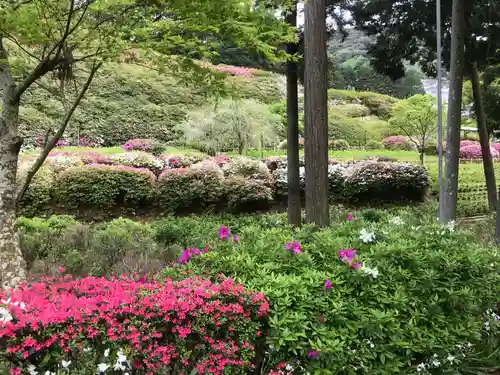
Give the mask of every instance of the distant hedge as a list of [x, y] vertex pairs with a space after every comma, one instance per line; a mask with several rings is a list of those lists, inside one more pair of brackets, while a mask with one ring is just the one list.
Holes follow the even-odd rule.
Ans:
[[[53, 158], [34, 180], [21, 204], [20, 210], [23, 215], [34, 216], [44, 213], [62, 213], [76, 215], [80, 217], [109, 217], [125, 214], [173, 213], [178, 214], [201, 212], [209, 210], [235, 212], [264, 210], [283, 202], [287, 193], [287, 174], [282, 160], [265, 163], [252, 158], [238, 157], [230, 159], [219, 157], [211, 158], [201, 161], [193, 159], [191, 165], [188, 158], [158, 157], [150, 156], [146, 163], [144, 157], [130, 158], [127, 165], [112, 165], [123, 158], [109, 158], [105, 160], [108, 164], [95, 164], [95, 158], [62, 156]], [[352, 163], [329, 165], [330, 199], [335, 202], [357, 203], [400, 202], [422, 201], [425, 197], [429, 182], [427, 171], [418, 165], [403, 163], [365, 161]], [[301, 189], [304, 189], [304, 168], [301, 166]], [[159, 165], [163, 165], [163, 172], [158, 175]], [[152, 165], [152, 170], [143, 166]]]

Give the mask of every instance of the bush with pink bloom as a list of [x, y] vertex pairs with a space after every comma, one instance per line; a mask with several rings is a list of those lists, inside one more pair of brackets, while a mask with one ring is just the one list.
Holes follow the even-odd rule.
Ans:
[[253, 69], [244, 67], [240, 67], [227, 65], [218, 65], [213, 67], [220, 72], [224, 72], [234, 76], [241, 77], [249, 77], [253, 76]]
[[412, 150], [413, 148], [410, 142], [406, 137], [402, 136], [389, 136], [391, 137], [384, 138], [382, 141], [383, 147], [388, 150]]
[[11, 374], [41, 374], [64, 373], [93, 374], [107, 372], [115, 374], [133, 373], [139, 375], [176, 373], [180, 367], [188, 374], [200, 374], [221, 375], [229, 373], [245, 373], [251, 370], [256, 353], [255, 348], [262, 322], [266, 317], [270, 306], [262, 294], [250, 292], [230, 279], [226, 279], [216, 284], [196, 277], [175, 282], [166, 278], [162, 283], [146, 280], [139, 282], [129, 278], [116, 278], [108, 279], [89, 277], [73, 281], [69, 276], [59, 279], [46, 279], [23, 286], [7, 295], [0, 291], [0, 349], [3, 360], [11, 363]]
[[[460, 157], [461, 159], [470, 160], [480, 160], [482, 159], [482, 155], [481, 146], [477, 143], [473, 143], [467, 145], [460, 148]], [[490, 147], [490, 151], [493, 158], [498, 158], [499, 156], [499, 151], [497, 151], [494, 147]]]
[[122, 145], [122, 148], [127, 151], [142, 151], [150, 153], [154, 155], [159, 155], [163, 152], [165, 148], [164, 144], [158, 141], [151, 139], [130, 139], [126, 143]]

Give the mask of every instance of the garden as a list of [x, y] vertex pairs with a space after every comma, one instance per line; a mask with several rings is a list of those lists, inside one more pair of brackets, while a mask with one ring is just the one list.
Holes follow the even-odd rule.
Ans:
[[[499, 330], [500, 254], [492, 239], [490, 216], [475, 224], [469, 217], [489, 213], [480, 146], [476, 139], [461, 139], [458, 220], [442, 226], [436, 218], [438, 185], [435, 98], [423, 94], [417, 66], [403, 67], [414, 75], [396, 82], [374, 71], [365, 52], [362, 59], [333, 57], [342, 76], [329, 76], [328, 105], [328, 159], [329, 225], [318, 227], [310, 224], [290, 225], [286, 210], [288, 196], [286, 79], [280, 72], [277, 50], [266, 43], [290, 43], [275, 16], [246, 10], [245, 1], [170, 2], [163, 15], [148, 2], [85, 2], [69, 9], [69, 20], [56, 51], [56, 61], [45, 46], [61, 26], [59, 14], [67, 14], [66, 4], [55, 2], [38, 7], [29, 2], [0, 15], [1, 85], [8, 65], [13, 83], [27, 72], [42, 73], [12, 100], [4, 100], [0, 129], [15, 117], [5, 118], [5, 113], [20, 113], [15, 132], [23, 142], [7, 139], [9, 158], [10, 173], [0, 173], [0, 248], [0, 373], [12, 375], [248, 375], [403, 375], [487, 375], [498, 372], [500, 360]], [[221, 47], [209, 37], [200, 44], [199, 31], [212, 30], [215, 35], [225, 29], [239, 37], [234, 46], [253, 45], [263, 57], [277, 64], [268, 70], [197, 60]], [[301, 200], [305, 201], [304, 112], [303, 88], [299, 84], [299, 180]], [[364, 88], [368, 74], [380, 89], [376, 92], [347, 90], [352, 84]], [[496, 169], [500, 164], [500, 143], [490, 144]], [[24, 38], [3, 38], [3, 22]], [[12, 255], [19, 255], [26, 278], [16, 272]], [[10, 290], [5, 282], [7, 277], [23, 279]], [[146, 40], [152, 31], [155, 37], [139, 47], [134, 42]], [[133, 48], [119, 49], [129, 41]], [[2, 86], [4, 98], [11, 92]], [[11, 202], [11, 214], [4, 208]]]

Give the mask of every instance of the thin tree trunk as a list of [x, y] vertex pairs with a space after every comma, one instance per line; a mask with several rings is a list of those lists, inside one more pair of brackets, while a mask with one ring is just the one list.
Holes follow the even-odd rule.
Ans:
[[26, 264], [21, 251], [18, 235], [15, 229], [16, 207], [16, 180], [19, 152], [22, 144], [22, 140], [17, 133], [17, 128], [19, 108], [19, 102], [12, 99], [15, 96], [14, 85], [4, 88], [2, 114], [0, 120], [0, 279], [1, 285], [4, 289], [16, 286], [22, 281], [26, 279]]
[[425, 153], [423, 147], [420, 151], [420, 162], [423, 167], [424, 165], [424, 157]]
[[[288, 192], [288, 220], [289, 224], [297, 226], [301, 225], [301, 198], [299, 169], [298, 120], [299, 103], [298, 102], [298, 65], [296, 61], [292, 60], [287, 62], [287, 170]], [[297, 4], [295, 0], [286, 17], [288, 24], [293, 27], [296, 27], [297, 19]], [[287, 53], [295, 57], [298, 52], [298, 47], [297, 43], [289, 43], [287, 46]]]
[[324, 227], [329, 226], [328, 155], [328, 124], [327, 101], [327, 65], [326, 42], [327, 38], [325, 0], [311, 0], [304, 3], [304, 15], [305, 19], [304, 32], [304, 101], [305, 113], [304, 117], [305, 127], [305, 159], [306, 205], [306, 221]]
[[71, 107], [67, 109], [64, 117], [57, 131], [50, 141], [45, 144], [43, 150], [32, 167], [30, 169], [27, 174], [26, 178], [18, 192], [16, 200], [16, 204], [18, 204], [25, 194], [32, 180], [45, 161], [50, 152], [63, 135], [69, 122], [72, 117], [74, 112], [80, 103], [89, 88], [97, 70], [103, 65], [99, 63], [93, 66], [85, 83], [76, 99], [74, 101]]
[[473, 61], [471, 65], [471, 77], [474, 101], [474, 105], [478, 128], [479, 138], [481, 147], [484, 171], [486, 183], [489, 207], [490, 211], [494, 212], [497, 205], [497, 191], [494, 167], [490, 148], [488, 130], [487, 132], [485, 113], [481, 93], [479, 74], [476, 61]]
[[464, 51], [464, 7], [461, 0], [453, 0], [452, 18], [450, 72], [451, 76], [449, 90], [449, 99], [446, 147], [445, 170], [445, 177], [443, 211], [443, 222], [446, 223], [455, 219], [456, 215], [458, 185], [459, 163], [460, 130], [461, 122], [462, 91], [463, 81]]

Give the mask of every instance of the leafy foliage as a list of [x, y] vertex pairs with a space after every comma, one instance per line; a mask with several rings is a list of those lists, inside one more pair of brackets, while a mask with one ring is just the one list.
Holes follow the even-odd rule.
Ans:
[[224, 151], [235, 149], [241, 154], [249, 147], [260, 148], [274, 141], [277, 137], [277, 130], [281, 124], [281, 119], [269, 110], [268, 106], [252, 100], [237, 101], [231, 100], [224, 100], [214, 106], [207, 106], [197, 111], [193, 111], [188, 114], [188, 119], [177, 127], [178, 131], [182, 132], [187, 140], [200, 142], [212, 149]]

